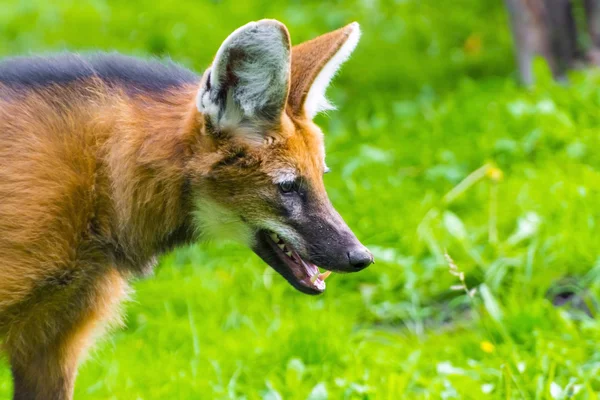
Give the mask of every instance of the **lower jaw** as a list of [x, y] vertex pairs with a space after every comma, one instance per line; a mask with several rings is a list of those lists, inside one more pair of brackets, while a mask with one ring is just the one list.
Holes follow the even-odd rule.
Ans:
[[297, 290], [305, 294], [312, 295], [319, 295], [325, 292], [325, 288], [317, 288], [313, 286], [309, 286], [299, 281], [294, 282], [286, 278], [291, 285]]

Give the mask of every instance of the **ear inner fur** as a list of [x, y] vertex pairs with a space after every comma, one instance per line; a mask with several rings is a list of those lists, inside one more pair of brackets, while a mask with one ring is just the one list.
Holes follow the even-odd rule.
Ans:
[[[305, 112], [305, 103], [310, 90], [315, 81], [328, 62], [334, 58], [350, 38], [352, 34], [360, 34], [359, 28], [357, 23], [353, 23], [344, 27], [295, 46], [292, 49], [291, 84], [288, 100], [289, 107], [294, 115], [303, 115]], [[355, 42], [350, 49], [348, 54], [341, 60], [340, 64], [344, 62], [355, 45]], [[313, 114], [308, 116], [312, 118]], [[338, 64], [335, 69], [339, 68]]]
[[262, 20], [244, 25], [232, 33], [222, 44], [211, 67], [202, 81], [197, 97], [198, 110], [211, 118], [213, 123], [220, 129], [234, 128], [241, 125], [243, 121], [258, 122], [272, 122], [278, 119], [286, 103], [289, 86], [290, 57], [291, 45], [287, 28], [276, 20]]

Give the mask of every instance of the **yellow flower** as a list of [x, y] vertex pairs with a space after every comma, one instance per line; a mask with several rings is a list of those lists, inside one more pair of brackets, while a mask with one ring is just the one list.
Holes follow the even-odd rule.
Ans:
[[481, 52], [483, 43], [481, 36], [477, 34], [471, 34], [466, 40], [463, 45], [463, 46], [465, 53], [473, 55], [477, 55]]
[[484, 341], [480, 343], [480, 349], [487, 353], [491, 353], [494, 351], [495, 347], [491, 342], [487, 341]]
[[492, 180], [496, 182], [498, 182], [502, 180], [504, 175], [502, 170], [496, 167], [492, 167], [487, 170], [487, 176]]

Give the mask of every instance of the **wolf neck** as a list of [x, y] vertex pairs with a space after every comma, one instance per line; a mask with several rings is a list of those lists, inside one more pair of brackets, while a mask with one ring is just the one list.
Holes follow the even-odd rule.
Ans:
[[194, 238], [191, 215], [192, 207], [191, 191], [186, 171], [187, 162], [191, 155], [192, 144], [197, 140], [201, 126], [194, 104], [195, 87], [181, 87], [159, 96], [154, 95], [130, 97], [120, 102], [119, 110], [111, 107], [118, 115], [113, 121], [112, 137], [108, 141], [107, 161], [110, 178], [116, 224], [117, 240], [124, 263], [130, 268], [143, 270], [156, 256], [177, 246], [191, 242]]

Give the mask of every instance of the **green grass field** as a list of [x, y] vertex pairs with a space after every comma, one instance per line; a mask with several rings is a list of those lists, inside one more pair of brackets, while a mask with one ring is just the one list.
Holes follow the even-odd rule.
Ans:
[[[575, 72], [566, 86], [553, 83], [543, 63], [536, 65], [537, 84], [531, 89], [516, 84], [511, 36], [502, 2], [483, 0], [310, 1], [128, 1], [5, 0], [0, 8], [0, 56], [60, 50], [116, 50], [130, 54], [167, 56], [200, 72], [207, 66], [226, 34], [247, 21], [267, 17], [283, 20], [297, 43], [356, 20], [362, 24], [363, 39], [329, 92], [339, 110], [317, 118], [326, 133], [330, 173], [325, 178], [332, 201], [363, 242], [374, 251], [377, 263], [358, 275], [333, 275], [323, 296], [309, 297], [298, 293], [247, 249], [234, 244], [201, 244], [164, 256], [154, 277], [134, 283], [135, 294], [126, 307], [128, 324], [101, 342], [80, 369], [75, 399], [486, 399], [596, 399], [600, 389], [600, 323], [580, 310], [585, 306], [595, 311], [600, 285], [600, 73]], [[453, 286], [461, 284], [443, 255], [447, 252], [464, 273], [466, 285], [477, 290], [472, 298]], [[8, 398], [12, 390], [7, 363], [0, 364], [0, 399]], [[555, 307], [549, 297], [562, 290], [578, 292], [572, 304]]]

